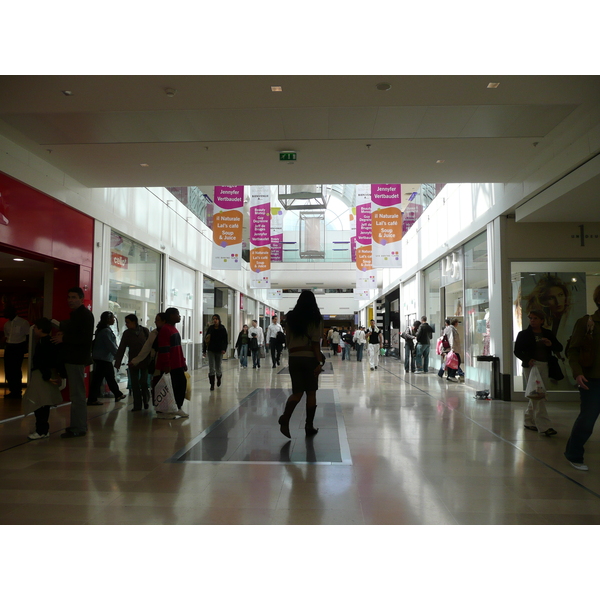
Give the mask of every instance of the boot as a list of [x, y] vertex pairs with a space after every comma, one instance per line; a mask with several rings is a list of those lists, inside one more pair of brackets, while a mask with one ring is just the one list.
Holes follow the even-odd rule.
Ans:
[[221, 385], [221, 383], [222, 375], [217, 375], [217, 387], [220, 387]]
[[209, 375], [210, 389], [211, 391], [215, 389], [215, 376], [213, 375]]
[[311, 436], [316, 434], [318, 432], [318, 428], [314, 428], [313, 423], [316, 411], [317, 406], [315, 406], [306, 408], [306, 414], [305, 431], [307, 436]]
[[293, 401], [287, 400], [284, 410], [284, 414], [280, 417], [278, 421], [280, 425], [280, 430], [283, 435], [291, 439], [291, 434], [289, 428], [289, 423], [291, 416], [299, 401]]

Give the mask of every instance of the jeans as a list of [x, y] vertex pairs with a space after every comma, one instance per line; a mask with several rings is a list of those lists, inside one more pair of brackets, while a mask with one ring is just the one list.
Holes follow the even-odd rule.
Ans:
[[141, 369], [134, 367], [129, 367], [129, 374], [131, 382], [131, 388], [134, 400], [134, 409], [141, 409], [143, 404], [145, 408], [149, 404], [148, 383], [148, 372], [146, 368]]
[[87, 409], [85, 383], [85, 369], [84, 365], [73, 364], [65, 363], [65, 367], [69, 389], [71, 405], [70, 416], [70, 425], [68, 429], [76, 432], [83, 433], [87, 432]]
[[430, 344], [417, 343], [416, 348], [416, 366], [417, 370], [421, 370], [427, 373], [429, 365], [429, 360]]
[[240, 363], [242, 367], [247, 367], [248, 365], [248, 359], [247, 361], [248, 353], [248, 345], [246, 344], [242, 344], [239, 348], [238, 350]]
[[222, 360], [223, 354], [220, 352], [207, 351], [207, 355], [209, 367], [209, 376], [214, 376], [215, 374], [219, 377], [223, 376], [222, 375]]
[[564, 455], [569, 461], [577, 463], [583, 463], [584, 451], [584, 445], [592, 434], [595, 423], [600, 413], [600, 379], [589, 379], [585, 385], [590, 389], [586, 390], [580, 387], [580, 398], [581, 402], [580, 413], [573, 426], [566, 448]]
[[253, 367], [259, 367], [260, 369], [260, 349], [258, 348], [256, 349], [252, 349], [252, 353]]
[[361, 344], [357, 343], [356, 346], [357, 357], [357, 361], [360, 362], [362, 361], [363, 354], [364, 344]]
[[416, 369], [415, 360], [415, 353], [414, 348], [410, 348], [405, 344], [404, 351], [405, 355], [404, 362], [405, 371], [407, 374], [409, 370], [414, 373]]
[[348, 344], [346, 344], [343, 349], [342, 358], [342, 360], [350, 360], [350, 345]]

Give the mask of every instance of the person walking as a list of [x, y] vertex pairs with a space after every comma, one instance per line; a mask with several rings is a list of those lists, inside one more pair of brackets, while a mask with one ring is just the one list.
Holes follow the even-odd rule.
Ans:
[[430, 347], [430, 343], [433, 335], [433, 330], [427, 322], [427, 317], [422, 315], [420, 324], [416, 334], [416, 358], [415, 356], [416, 369], [415, 373], [418, 374], [428, 373]]
[[[593, 291], [593, 301], [598, 309], [591, 315], [587, 315], [577, 320], [572, 334], [567, 357], [580, 392], [580, 412], [574, 423], [564, 454], [567, 459], [574, 468], [583, 471], [587, 471], [589, 466], [584, 463], [584, 446], [592, 434], [596, 422], [600, 413], [600, 285]], [[582, 366], [582, 362], [587, 366]]]
[[9, 393], [5, 395], [6, 399], [22, 399], [22, 366], [25, 355], [28, 349], [28, 339], [30, 327], [30, 323], [18, 315], [14, 306], [8, 304], [4, 311], [4, 315], [8, 320], [4, 326], [4, 331], [6, 343], [4, 354], [5, 377]]
[[244, 324], [238, 336], [236, 343], [236, 349], [238, 353], [238, 357], [242, 368], [247, 368], [248, 364], [248, 359], [247, 361], [249, 345], [250, 340], [248, 332], [249, 330], [248, 325]]
[[92, 313], [84, 304], [84, 292], [79, 286], [68, 289], [67, 300], [71, 312], [69, 320], [60, 322], [60, 331], [51, 338], [53, 344], [63, 344], [62, 349], [69, 390], [71, 404], [70, 415], [70, 424], [61, 436], [63, 438], [71, 438], [85, 436], [87, 432], [87, 409], [85, 383], [85, 367], [92, 364], [92, 340], [94, 332], [94, 318]]
[[313, 426], [317, 407], [316, 402], [316, 393], [318, 389], [318, 377], [325, 362], [325, 358], [320, 349], [320, 343], [323, 333], [323, 320], [313, 292], [305, 289], [301, 293], [293, 310], [286, 315], [287, 325], [286, 345], [289, 352], [289, 369], [292, 382], [292, 394], [288, 397], [283, 414], [278, 421], [281, 433], [291, 439], [291, 434], [289, 426], [291, 416], [304, 394], [306, 394], [306, 409], [305, 432], [306, 436], [315, 435], [319, 430]]
[[[545, 317], [544, 311], [539, 310], [531, 310], [528, 315], [529, 323], [528, 328], [520, 332], [517, 336], [514, 347], [514, 355], [522, 361], [524, 384], [526, 389], [532, 367], [537, 366], [545, 387], [549, 387], [548, 366], [549, 358], [553, 352], [558, 353], [563, 349], [562, 345], [556, 338], [551, 330], [543, 328]], [[525, 429], [539, 432], [549, 436], [557, 434], [548, 415], [545, 403], [546, 398], [530, 399], [524, 417], [524, 425]]]
[[366, 341], [366, 337], [364, 327], [360, 326], [358, 330], [354, 333], [353, 340], [354, 341], [357, 354], [357, 361], [362, 363], [363, 352]]
[[220, 387], [222, 379], [222, 359], [227, 349], [228, 343], [228, 334], [226, 328], [222, 325], [220, 316], [217, 314], [212, 315], [212, 323], [207, 329], [203, 342], [203, 356], [208, 357], [210, 390], [214, 390], [216, 376], [217, 387]]
[[256, 345], [251, 345], [252, 356], [253, 362], [253, 368], [260, 368], [261, 348], [263, 348], [265, 342], [263, 328], [258, 326], [257, 320], [252, 320], [252, 326], [248, 330], [249, 335], [251, 341], [254, 336], [256, 336]]
[[460, 342], [460, 335], [456, 327], [459, 323], [458, 319], [446, 319], [446, 326], [443, 335], [445, 335], [450, 345], [450, 350], [455, 353], [458, 360], [458, 365], [454, 370], [449, 367], [446, 367], [448, 371], [448, 381], [452, 381], [454, 383], [459, 383], [460, 379], [456, 377], [457, 373], [462, 373], [460, 367], [462, 360], [462, 346]]
[[142, 361], [148, 360], [147, 371], [151, 376], [151, 396], [154, 397], [154, 390], [161, 376], [160, 371], [156, 369], [156, 358], [158, 351], [158, 336], [160, 328], [166, 323], [166, 316], [164, 312], [158, 312], [155, 318], [155, 324], [156, 328], [151, 331], [144, 345], [138, 354], [134, 358], [130, 359], [128, 366], [135, 368], [139, 366]]
[[370, 323], [370, 327], [366, 332], [366, 336], [368, 343], [368, 355], [371, 371], [375, 370], [378, 368], [381, 344], [383, 343], [383, 336], [380, 330], [375, 324], [375, 320], [371, 319]]
[[267, 330], [267, 338], [272, 360], [272, 368], [276, 368], [280, 363], [281, 347], [277, 339], [279, 332], [283, 333], [283, 329], [279, 323], [278, 325], [278, 317], [273, 315], [272, 321]]
[[[170, 374], [171, 378], [174, 398], [178, 409], [174, 414], [185, 418], [189, 416], [182, 408], [185, 397], [187, 382], [185, 374], [187, 367], [181, 344], [181, 336], [175, 325], [181, 321], [180, 313], [177, 308], [171, 307], [165, 311], [165, 323], [161, 327], [158, 334], [158, 352], [156, 360], [156, 367], [160, 372], [161, 376], [165, 374]], [[171, 418], [172, 413], [160, 413], [168, 415], [166, 418]]]
[[333, 353], [335, 357], [338, 353], [340, 341], [340, 334], [338, 330], [334, 327], [332, 332], [331, 339], [331, 346]]
[[87, 406], [101, 406], [104, 404], [98, 400], [101, 392], [101, 385], [104, 379], [113, 394], [116, 402], [120, 402], [127, 397], [122, 393], [115, 379], [115, 369], [113, 365], [118, 349], [116, 342], [116, 337], [111, 327], [115, 322], [115, 318], [113, 313], [109, 311], [105, 311], [101, 315], [99, 323], [97, 324], [93, 347], [92, 355], [94, 363], [94, 369], [92, 375], [89, 394], [87, 402]]
[[344, 344], [342, 358], [342, 360], [346, 360], [350, 361], [350, 351], [352, 346], [353, 340], [353, 336], [348, 332], [343, 332], [342, 337], [342, 341]]
[[34, 334], [38, 340], [33, 353], [31, 375], [22, 403], [24, 416], [33, 412], [36, 419], [34, 432], [28, 435], [28, 440], [37, 440], [49, 437], [49, 420], [50, 408], [64, 402], [59, 388], [66, 377], [66, 373], [60, 359], [60, 354], [51, 342], [50, 334], [52, 329], [52, 324], [48, 318], [40, 318], [34, 322]]
[[412, 326], [408, 326], [401, 336], [405, 340], [404, 349], [405, 354], [404, 361], [405, 373], [411, 372], [415, 373], [416, 368], [415, 361], [415, 347], [416, 335], [418, 328], [420, 325], [420, 321], [414, 321]]
[[125, 317], [126, 329], [123, 334], [115, 358], [115, 368], [117, 372], [121, 365], [125, 351], [128, 350], [129, 366], [129, 375], [134, 401], [133, 412], [142, 410], [142, 403], [144, 409], [149, 409], [148, 378], [148, 372], [147, 368], [150, 360], [149, 356], [141, 362], [134, 366], [131, 362], [141, 351], [150, 334], [148, 329], [139, 325], [138, 318], [135, 314], [130, 314]]

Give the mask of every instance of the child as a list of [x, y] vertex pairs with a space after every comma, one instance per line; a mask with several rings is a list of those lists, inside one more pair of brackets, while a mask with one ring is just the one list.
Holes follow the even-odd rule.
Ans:
[[36, 419], [36, 431], [27, 437], [31, 440], [37, 440], [49, 437], [49, 419], [50, 407], [63, 403], [63, 399], [60, 390], [63, 380], [67, 376], [57, 354], [56, 346], [52, 344], [50, 336], [52, 324], [48, 318], [42, 318], [35, 321], [34, 326], [34, 333], [39, 339], [35, 348], [32, 363], [31, 379], [28, 384], [26, 392], [23, 398], [22, 405], [24, 415], [34, 412]]

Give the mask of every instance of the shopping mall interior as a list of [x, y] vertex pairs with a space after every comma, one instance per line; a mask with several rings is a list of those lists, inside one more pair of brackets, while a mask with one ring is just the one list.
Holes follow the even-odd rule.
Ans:
[[[40, 317], [69, 319], [66, 290], [78, 285], [97, 321], [102, 311], [114, 312], [117, 343], [132, 312], [151, 330], [156, 313], [174, 305], [183, 317], [178, 325], [192, 389], [180, 418], [159, 419], [153, 407], [135, 412], [125, 363], [116, 374], [125, 400], [105, 392], [98, 406], [89, 406], [87, 436], [62, 439], [71, 418], [69, 397], [50, 411], [48, 438], [30, 441], [36, 419], [9, 397], [2, 361], [0, 401], [0, 525], [98, 525], [460, 525], [600, 525], [600, 429], [585, 444], [587, 471], [576, 470], [564, 456], [565, 446], [579, 409], [579, 394], [567, 360], [561, 363], [565, 378], [548, 389], [547, 408], [556, 436], [525, 428], [527, 403], [521, 365], [512, 352], [538, 287], [563, 287], [566, 298], [553, 330], [565, 343], [577, 318], [595, 310], [591, 296], [600, 279], [600, 77], [593, 75], [0, 75], [0, 286], [3, 306], [14, 305], [29, 323]], [[268, 347], [257, 369], [233, 353], [241, 327], [256, 320], [265, 332], [275, 316], [284, 321], [304, 288], [314, 291], [326, 330], [352, 330], [374, 321], [383, 334], [380, 351], [359, 361], [355, 346], [345, 355], [323, 340], [325, 363], [317, 394], [316, 435], [305, 435], [306, 408], [303, 401], [290, 420], [291, 440], [281, 434], [278, 421], [291, 390], [288, 350], [273, 362]], [[363, 285], [357, 263], [357, 213], [364, 189], [379, 181], [395, 187], [404, 220], [399, 265], [372, 268], [372, 285]], [[217, 264], [213, 227], [222, 186], [240, 187], [245, 216], [237, 266]], [[251, 269], [251, 206], [259, 189], [271, 206], [270, 283], [259, 285]], [[202, 335], [217, 312], [230, 335], [219, 386], [211, 391]], [[434, 331], [428, 364], [406, 369], [403, 330], [425, 314]], [[447, 319], [456, 320], [462, 346], [463, 376], [449, 381], [434, 347]], [[385, 528], [385, 543], [385, 553], [401, 538], [400, 530]], [[23, 393], [30, 378], [28, 354], [23, 362]], [[39, 529], [17, 528], [31, 539]], [[299, 540], [314, 528], [295, 528]], [[496, 528], [498, 541], [510, 528]], [[45, 542], [55, 529], [43, 529]]]

